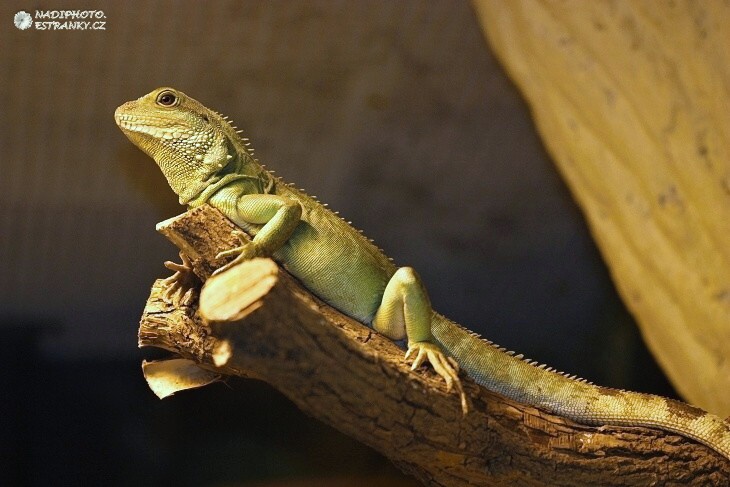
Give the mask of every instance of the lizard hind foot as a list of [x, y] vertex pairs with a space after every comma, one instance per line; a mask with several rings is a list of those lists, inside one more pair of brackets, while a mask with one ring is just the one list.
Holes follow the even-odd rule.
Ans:
[[459, 367], [456, 361], [452, 357], [447, 357], [439, 347], [433, 343], [424, 341], [409, 344], [409, 347], [405, 355], [406, 360], [415, 355], [411, 368], [411, 370], [415, 370], [428, 361], [432, 366], [435, 372], [445, 380], [448, 393], [454, 390], [459, 394], [463, 415], [468, 414], [468, 403], [459, 376]]
[[233, 234], [239, 242], [238, 246], [218, 253], [215, 259], [223, 259], [233, 257], [235, 258], [212, 273], [215, 275], [222, 273], [236, 265], [246, 260], [261, 256], [261, 253], [253, 241], [243, 232], [239, 230], [234, 230]]
[[174, 274], [162, 280], [162, 286], [164, 290], [161, 296], [164, 302], [178, 306], [189, 306], [194, 301], [195, 290], [198, 286], [200, 282], [198, 278], [193, 272], [191, 260], [182, 251], [178, 253], [183, 263], [179, 264], [171, 261], [166, 261], [164, 264], [167, 269], [174, 271]]

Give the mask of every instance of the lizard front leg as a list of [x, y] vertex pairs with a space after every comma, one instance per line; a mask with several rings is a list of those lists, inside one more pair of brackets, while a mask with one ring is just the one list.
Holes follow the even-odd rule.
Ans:
[[[269, 194], [249, 194], [239, 195], [224, 193], [216, 197], [211, 198], [210, 202], [221, 209], [227, 216], [237, 223], [262, 224], [261, 228], [250, 242], [242, 242], [240, 246], [220, 253], [217, 257], [237, 256], [234, 260], [217, 270], [216, 273], [222, 272], [240, 262], [256, 257], [268, 257], [277, 250], [290, 238], [301, 218], [302, 210], [299, 203], [291, 199]], [[239, 233], [240, 240], [244, 233]]]
[[431, 331], [431, 321], [433, 313], [429, 297], [419, 275], [411, 267], [402, 267], [397, 270], [386, 286], [380, 306], [376, 313], [372, 323], [374, 329], [394, 340], [408, 339], [408, 348], [405, 359], [415, 356], [412, 366], [413, 371], [426, 361], [430, 362], [437, 373], [445, 380], [448, 392], [455, 388], [459, 394], [464, 415], [469, 411], [465, 395], [458, 374], [458, 365], [451, 357], [447, 357], [438, 345], [434, 343]]

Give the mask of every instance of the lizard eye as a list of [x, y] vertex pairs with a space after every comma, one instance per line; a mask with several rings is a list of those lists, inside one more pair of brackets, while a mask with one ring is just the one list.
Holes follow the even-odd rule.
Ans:
[[159, 105], [167, 107], [173, 106], [177, 103], [178, 99], [174, 93], [170, 91], [164, 91], [157, 95], [156, 101]]

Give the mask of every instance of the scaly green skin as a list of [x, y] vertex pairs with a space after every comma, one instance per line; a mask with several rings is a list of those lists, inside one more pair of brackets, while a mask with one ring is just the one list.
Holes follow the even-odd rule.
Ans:
[[116, 122], [134, 144], [155, 159], [182, 203], [193, 207], [206, 203], [217, 207], [241, 228], [254, 237], [252, 242], [226, 253], [238, 256], [234, 262], [257, 256], [270, 256], [282, 264], [312, 292], [342, 312], [374, 328], [394, 340], [408, 338], [409, 354], [415, 353], [414, 368], [428, 360], [449, 385], [462, 391], [452, 358], [478, 383], [519, 402], [529, 404], [584, 424], [656, 427], [695, 439], [730, 459], [730, 425], [715, 416], [681, 402], [655, 396], [599, 387], [527, 361], [484, 340], [433, 311], [426, 292], [417, 274], [410, 268], [398, 268], [374, 245], [346, 222], [311, 197], [274, 177], [253, 158], [245, 143], [225, 118], [175, 89], [161, 88], [139, 99], [120, 106], [115, 113]]

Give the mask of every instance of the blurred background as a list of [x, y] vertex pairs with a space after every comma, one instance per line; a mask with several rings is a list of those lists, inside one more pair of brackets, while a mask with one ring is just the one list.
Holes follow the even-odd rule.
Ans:
[[[489, 51], [470, 4], [464, 1], [230, 1], [210, 2], [3, 2], [0, 6], [0, 334], [4, 350], [0, 357], [0, 485], [415, 485], [372, 450], [303, 415], [272, 387], [252, 381], [231, 380], [160, 401], [148, 390], [141, 373], [140, 360], [164, 356], [156, 350], [137, 350], [137, 323], [153, 280], [168, 275], [161, 262], [177, 257], [176, 249], [153, 230], [157, 222], [184, 211], [154, 163], [123, 137], [112, 119], [115, 106], [167, 84], [230, 116], [252, 141], [259, 159], [279, 175], [318, 196], [371, 237], [399, 264], [414, 266], [424, 278], [436, 310], [508, 348], [603, 385], [675, 395], [643, 346], [634, 324], [617, 295], [581, 215], [537, 138], [526, 106]], [[17, 11], [70, 9], [102, 10], [105, 31], [19, 30], [12, 22]]]

